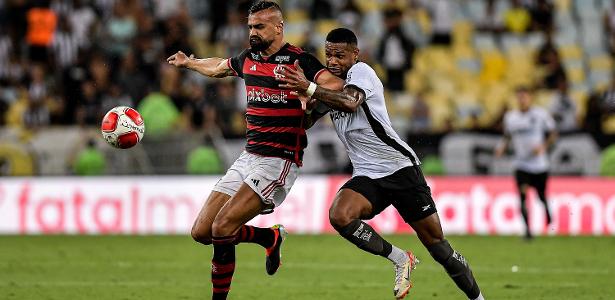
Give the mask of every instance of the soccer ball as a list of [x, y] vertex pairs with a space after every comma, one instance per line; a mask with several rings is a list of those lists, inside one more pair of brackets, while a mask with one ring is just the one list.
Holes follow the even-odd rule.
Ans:
[[107, 143], [116, 148], [126, 149], [135, 146], [143, 137], [145, 129], [143, 120], [140, 114], [135, 109], [125, 106], [117, 106], [108, 111], [102, 120], [101, 129], [103, 137]]

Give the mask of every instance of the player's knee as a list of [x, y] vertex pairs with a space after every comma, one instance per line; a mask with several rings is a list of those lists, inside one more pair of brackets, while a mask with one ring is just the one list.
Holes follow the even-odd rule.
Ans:
[[204, 230], [198, 226], [196, 226], [196, 225], [192, 227], [191, 234], [192, 237], [195, 241], [205, 245], [209, 245], [212, 243], [211, 236], [209, 230]]
[[214, 221], [212, 224], [212, 228], [211, 232], [213, 237], [224, 237], [229, 236], [233, 233], [233, 229], [231, 228], [232, 224], [231, 220], [229, 218], [222, 216], [218, 216]]
[[434, 259], [435, 260], [441, 264], [444, 264], [449, 259], [451, 255], [453, 255], [454, 251], [450, 245], [447, 240], [441, 240], [438, 242], [434, 243], [427, 246], [427, 248], [431, 255]]
[[346, 211], [338, 209], [330, 209], [329, 214], [329, 220], [331, 225], [336, 229], [342, 228], [349, 224], [354, 218]]

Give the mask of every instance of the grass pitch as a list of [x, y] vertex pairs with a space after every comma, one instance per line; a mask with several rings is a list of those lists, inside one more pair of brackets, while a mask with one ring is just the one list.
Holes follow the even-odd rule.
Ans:
[[[211, 287], [209, 280], [211, 248], [198, 245], [186, 236], [0, 236], [0, 299], [114, 299], [210, 299]], [[543, 237], [528, 243], [517, 237], [464, 236], [448, 238], [452, 245], [467, 257], [486, 299], [615, 299], [615, 237]], [[283, 265], [274, 277], [266, 275], [264, 267], [264, 250], [255, 245], [243, 244], [237, 247], [237, 267], [229, 299], [265, 299], [322, 300], [333, 299], [370, 300], [393, 299], [392, 292], [394, 275], [392, 266], [387, 260], [364, 253], [338, 236], [312, 236], [290, 235], [283, 249]], [[412, 275], [415, 286], [406, 299], [466, 299], [441, 267], [434, 262], [415, 236], [387, 236], [392, 243], [407, 248], [412, 248], [422, 261]]]

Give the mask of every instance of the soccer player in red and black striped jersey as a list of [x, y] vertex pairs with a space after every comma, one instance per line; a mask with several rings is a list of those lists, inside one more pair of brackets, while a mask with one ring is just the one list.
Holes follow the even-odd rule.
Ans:
[[316, 58], [297, 47], [284, 42], [283, 32], [284, 24], [281, 9], [275, 2], [263, 1], [254, 4], [249, 10], [248, 25], [250, 32], [250, 47], [237, 56], [228, 59], [218, 58], [197, 59], [178, 52], [167, 59], [169, 64], [190, 69], [209, 77], [238, 76], [244, 78], [247, 94], [247, 144], [245, 150], [216, 185], [198, 216], [192, 229], [192, 236], [196, 241], [206, 245], [213, 244], [212, 275], [213, 292], [212, 299], [226, 299], [230, 287], [235, 266], [235, 245], [242, 242], [258, 243], [266, 249], [266, 272], [273, 276], [280, 264], [280, 250], [285, 234], [284, 228], [280, 225], [263, 229], [244, 224], [261, 213], [271, 211], [282, 202], [292, 187], [302, 162], [303, 150], [307, 144], [304, 107], [301, 101], [287, 89], [279, 87], [277, 80], [284, 65], [293, 68], [296, 59], [309, 80], [332, 89], [342, 89], [343, 81], [329, 72]]

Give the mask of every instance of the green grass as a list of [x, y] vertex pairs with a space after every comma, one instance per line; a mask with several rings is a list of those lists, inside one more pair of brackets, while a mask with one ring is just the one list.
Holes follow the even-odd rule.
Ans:
[[[117, 236], [0, 236], [0, 300], [19, 299], [209, 299], [211, 288], [209, 278], [211, 248], [198, 245], [186, 236], [161, 236], [139, 237]], [[478, 237], [449, 237], [451, 244], [466, 256], [487, 299], [615, 299], [615, 237], [557, 237], [539, 238], [529, 244], [516, 237]], [[275, 276], [271, 277], [264, 272], [264, 251], [255, 245], [240, 245], [237, 249], [237, 268], [229, 299], [269, 299], [317, 300], [336, 299], [367, 300], [392, 299], [393, 269], [387, 260], [364, 253], [337, 236], [310, 236], [290, 235], [284, 249], [284, 264]], [[403, 247], [412, 247], [422, 261], [413, 275], [415, 286], [407, 299], [465, 299], [440, 266], [435, 263], [414, 236], [390, 236], [390, 241]], [[511, 272], [512, 265], [518, 265], [518, 272]]]

